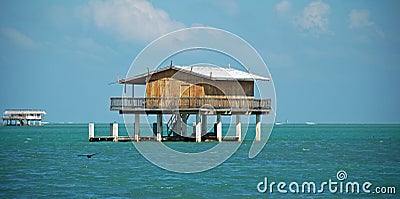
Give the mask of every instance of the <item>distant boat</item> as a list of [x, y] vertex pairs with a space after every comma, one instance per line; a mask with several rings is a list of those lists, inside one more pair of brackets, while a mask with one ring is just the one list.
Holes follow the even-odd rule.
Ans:
[[276, 122], [275, 125], [282, 125], [282, 123], [280, 122]]
[[315, 125], [317, 123], [313, 122], [304, 122], [308, 125]]

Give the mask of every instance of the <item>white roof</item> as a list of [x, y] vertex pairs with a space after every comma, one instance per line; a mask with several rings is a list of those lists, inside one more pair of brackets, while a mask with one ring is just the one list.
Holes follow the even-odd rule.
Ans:
[[162, 68], [155, 71], [149, 71], [148, 73], [144, 73], [133, 77], [125, 78], [127, 79], [118, 80], [119, 83], [126, 84], [147, 84], [147, 78], [152, 75], [156, 73], [162, 72], [170, 69], [180, 71], [185, 73], [194, 75], [213, 80], [226, 80], [249, 81], [253, 81], [257, 80], [268, 81], [271, 79], [268, 77], [264, 77], [235, 69], [231, 68], [224, 68], [215, 66], [202, 66], [198, 65], [194, 66], [174, 66], [170, 65], [172, 66]]
[[246, 72], [231, 68], [227, 68], [208, 66], [173, 66], [185, 72], [191, 73], [195, 73], [199, 75], [207, 77], [213, 80], [241, 80], [248, 81], [261, 80], [268, 81], [271, 79], [269, 78], [256, 75]]
[[41, 110], [5, 110], [3, 114], [5, 115], [12, 114], [41, 114], [45, 115], [46, 113], [45, 111]]

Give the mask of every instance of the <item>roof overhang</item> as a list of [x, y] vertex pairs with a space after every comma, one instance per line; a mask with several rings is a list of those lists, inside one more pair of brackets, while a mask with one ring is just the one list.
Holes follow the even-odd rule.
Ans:
[[45, 111], [41, 110], [5, 110], [3, 114], [5, 115], [18, 114], [40, 114], [45, 115], [46, 113]]
[[178, 72], [181, 72], [200, 77], [207, 79], [218, 81], [257, 81], [255, 80], [264, 81], [270, 81], [270, 77], [264, 77], [235, 69], [229, 68], [224, 68], [205, 66], [168, 66], [155, 71], [151, 71], [133, 77], [129, 77], [125, 79], [118, 80], [118, 84], [141, 84], [145, 85], [153, 74], [159, 73], [168, 70], [174, 70]]

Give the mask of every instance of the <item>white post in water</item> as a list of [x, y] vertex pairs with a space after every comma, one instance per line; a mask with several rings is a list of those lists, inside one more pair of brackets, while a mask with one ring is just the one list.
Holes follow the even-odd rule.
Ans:
[[216, 131], [217, 137], [217, 139], [220, 143], [222, 140], [222, 127], [221, 114], [217, 114], [217, 133]]
[[201, 125], [202, 123], [201, 127], [201, 131], [203, 135], [207, 133], [207, 116], [206, 114], [202, 114], [201, 119]]
[[241, 140], [241, 117], [238, 113], [236, 116], [236, 138], [237, 136], [239, 143]]
[[198, 112], [196, 115], [196, 142], [201, 142], [201, 124], [200, 115]]
[[94, 138], [94, 123], [89, 123], [89, 139]]
[[182, 127], [181, 127], [182, 129], [181, 135], [183, 136], [186, 136], [187, 132], [187, 114], [182, 114], [182, 119], [181, 117], [182, 121], [182, 125], [181, 123]]
[[196, 121], [192, 123], [193, 130], [192, 128], [193, 131], [192, 135], [193, 137], [193, 134], [196, 134], [196, 130], [197, 124], [196, 126]]
[[260, 141], [261, 139], [261, 116], [260, 114], [256, 114], [256, 138], [255, 136], [256, 141]]
[[181, 129], [182, 130], [181, 128], [182, 124], [182, 120], [179, 113], [176, 113], [176, 123], [177, 124], [173, 125], [173, 131], [176, 133], [180, 134], [182, 133]]
[[110, 136], [114, 137], [113, 138], [113, 142], [118, 142], [118, 123], [113, 122], [115, 123], [110, 123]]
[[161, 137], [162, 133], [162, 114], [157, 114], [157, 141], [161, 142], [162, 140], [162, 135]]
[[134, 125], [134, 139], [138, 142], [139, 142], [140, 132], [140, 116], [137, 112], [134, 117], [135, 117], [134, 120], [135, 120]]

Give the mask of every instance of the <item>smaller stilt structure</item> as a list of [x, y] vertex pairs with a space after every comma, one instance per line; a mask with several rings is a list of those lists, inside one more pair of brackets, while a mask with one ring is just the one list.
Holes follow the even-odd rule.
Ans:
[[3, 122], [2, 125], [6, 125], [25, 126], [35, 126], [37, 122], [40, 125], [42, 125], [42, 121], [45, 114], [46, 116], [46, 112], [42, 110], [18, 109], [12, 109], [8, 110], [4, 110], [2, 118]]

